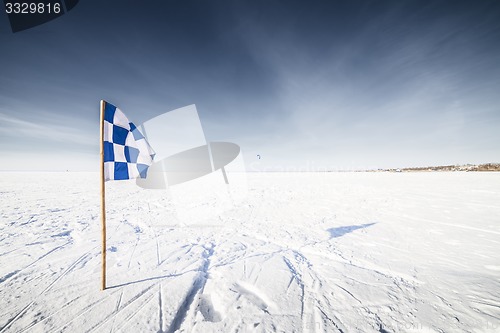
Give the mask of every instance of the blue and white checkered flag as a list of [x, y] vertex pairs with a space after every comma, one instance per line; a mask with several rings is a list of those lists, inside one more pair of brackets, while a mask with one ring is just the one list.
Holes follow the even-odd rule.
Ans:
[[105, 181], [112, 180], [120, 180], [140, 178], [146, 178], [148, 169], [152, 164], [155, 153], [142, 134], [133, 123], [131, 123], [122, 111], [110, 103], [105, 101], [103, 130], [104, 160], [104, 175]]

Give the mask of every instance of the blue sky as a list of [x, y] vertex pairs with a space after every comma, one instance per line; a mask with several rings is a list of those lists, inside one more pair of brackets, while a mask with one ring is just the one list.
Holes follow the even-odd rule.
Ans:
[[248, 168], [254, 170], [287, 170], [356, 169], [471, 163], [500, 162], [500, 1], [145, 1], [81, 1], [72, 11], [49, 23], [15, 34], [10, 31], [6, 15], [0, 15], [1, 74], [0, 79], [0, 170], [98, 170], [99, 100], [106, 99], [121, 108], [133, 122], [140, 123], [167, 111], [196, 103], [207, 138], [214, 141], [230, 141], [240, 145]]

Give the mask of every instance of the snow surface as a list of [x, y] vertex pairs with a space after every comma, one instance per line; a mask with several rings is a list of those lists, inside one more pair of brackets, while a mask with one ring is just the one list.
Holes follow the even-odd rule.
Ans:
[[247, 197], [232, 208], [210, 215], [191, 216], [190, 224], [178, 219], [169, 193], [140, 189], [131, 181], [107, 182], [108, 289], [100, 292], [100, 203], [98, 174], [91, 173], [0, 173], [0, 332], [340, 332], [500, 332], [500, 173], [457, 173], [249, 173]]

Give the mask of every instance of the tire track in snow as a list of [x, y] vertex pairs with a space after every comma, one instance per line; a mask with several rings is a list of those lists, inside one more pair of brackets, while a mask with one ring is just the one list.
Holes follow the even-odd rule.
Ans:
[[161, 255], [160, 248], [159, 244], [158, 237], [155, 231], [153, 230], [155, 238], [156, 245], [157, 259], [157, 266], [159, 267], [161, 263]]
[[[123, 320], [121, 325], [117, 328], [118, 331], [122, 331], [122, 328], [126, 325], [139, 313], [140, 309], [137, 311], [135, 311], [133, 312]], [[153, 292], [145, 299], [143, 303], [144, 305], [148, 303], [155, 298], [155, 293]], [[102, 323], [98, 326], [92, 329], [92, 331], [94, 331], [101, 326], [102, 326], [103, 323]], [[147, 293], [145, 293], [141, 295], [141, 297], [146, 294]], [[150, 287], [152, 288], [154, 285]]]
[[[20, 311], [13, 317], [7, 321], [6, 325], [0, 329], [0, 333], [5, 331], [9, 327], [25, 314], [30, 307], [35, 303], [37, 298], [38, 298], [48, 291], [60, 280], [71, 271], [85, 258], [89, 256], [89, 254], [85, 254], [81, 256], [74, 262], [61, 274], [52, 282], [39, 294], [38, 294], [34, 300], [29, 303]], [[57, 249], [57, 248], [44, 255], [45, 256]]]
[[[408, 281], [419, 281], [411, 277], [405, 276], [400, 276], [389, 271], [383, 270], [382, 268], [371, 265], [367, 263], [363, 266], [348, 259], [337, 249], [331, 249], [340, 260], [341, 263], [348, 265], [354, 268], [370, 272], [393, 282], [389, 284], [383, 284], [383, 286], [395, 288], [400, 291], [402, 295], [407, 295], [413, 293], [415, 287]], [[369, 309], [369, 306], [364, 306], [361, 300], [356, 297], [347, 289], [335, 283], [332, 285], [334, 285], [354, 299], [360, 306], [364, 320], [372, 325], [372, 327], [376, 328], [381, 332], [388, 332], [383, 328], [386, 326], [380, 317], [374, 312]], [[372, 288], [377, 288], [381, 285], [368, 283], [355, 279], [354, 277], [342, 274], [342, 278], [351, 280], [359, 284], [363, 284]], [[314, 255], [330, 259], [334, 258], [329, 255], [313, 252]], [[325, 312], [324, 307], [320, 307], [319, 312], [320, 316], [325, 318], [329, 322], [331, 321], [321, 312]], [[323, 293], [322, 298], [325, 301], [330, 305], [330, 300], [326, 297], [327, 293]], [[321, 303], [321, 299], [317, 297], [318, 308]], [[399, 298], [398, 301], [402, 301]], [[302, 255], [304, 259], [306, 258]]]
[[288, 290], [292, 282], [295, 280], [299, 286], [301, 290], [301, 310], [300, 315], [302, 320], [303, 320], [304, 314], [304, 306], [305, 288], [301, 275], [287, 257], [283, 256], [283, 259], [288, 268], [292, 274], [292, 277], [287, 287], [287, 291]]
[[194, 301], [196, 295], [202, 288], [205, 282], [201, 272], [200, 272], [197, 277], [182, 303], [178, 309], [176, 314], [173, 319], [167, 332], [168, 333], [173, 333], [179, 330], [187, 315], [190, 308]]
[[135, 243], [134, 247], [129, 259], [128, 266], [126, 267], [130, 268], [132, 259], [133, 259], [134, 254], [136, 250], [139, 240], [138, 238]]
[[331, 318], [330, 317], [318, 304], [316, 307], [316, 308], [323, 316], [325, 318], [336, 328], [338, 332], [343, 333], [346, 331], [344, 330]]
[[14, 271], [7, 274], [1, 278], [0, 279], [0, 283], [2, 283], [26, 269], [32, 266], [38, 262], [52, 253], [63, 248], [67, 245], [71, 243], [71, 241], [68, 241], [68, 242], [62, 245], [56, 247], [50, 250], [26, 266], [20, 269]]
[[325, 320], [331, 324], [331, 326], [341, 333], [346, 332], [346, 329], [340, 320], [333, 315], [328, 315], [321, 304], [319, 296], [321, 295], [328, 304], [330, 303], [324, 292], [320, 294], [320, 289], [323, 285], [322, 281], [316, 272], [312, 268], [311, 262], [302, 254], [296, 250], [292, 250], [293, 258], [293, 262], [290, 258], [283, 256], [284, 261], [294, 278], [297, 282], [301, 290], [301, 316], [303, 327], [303, 331], [315, 332], [320, 323], [319, 319]]
[[429, 223], [446, 226], [449, 227], [461, 228], [461, 229], [477, 231], [491, 234], [500, 235], [500, 232], [499, 232], [492, 230], [484, 229], [470, 226], [457, 224], [441, 222], [433, 220], [422, 218], [417, 218], [412, 216], [404, 215], [403, 213], [402, 217], [413, 220], [414, 221], [423, 221], [427, 223]]
[[50, 319], [61, 312], [69, 306], [84, 296], [82, 295], [81, 295], [77, 297], [64, 304], [62, 307], [55, 312], [45, 317], [41, 320], [32, 322], [29, 326], [25, 327], [21, 332], [25, 332], [31, 330], [33, 327], [38, 325]]
[[160, 266], [162, 262], [161, 257], [161, 253], [160, 248], [158, 235], [155, 229], [152, 225], [151, 221], [148, 221], [149, 227], [153, 233], [155, 239], [156, 245], [157, 262], [157, 266]]
[[20, 272], [22, 270], [16, 270], [14, 271], [13, 271], [5, 275], [4, 277], [0, 278], [0, 283], [2, 283], [6, 281], [6, 280]]
[[350, 291], [343, 287], [338, 284], [335, 284], [337, 287], [344, 291], [351, 297], [357, 301], [358, 303], [362, 304], [362, 302], [350, 292]]
[[[23, 245], [18, 247], [7, 251], [5, 252], [0, 253], [0, 257], [2, 257], [3, 256], [19, 250], [22, 249], [23, 249], [27, 246], [32, 244], [25, 244]], [[0, 243], [4, 243], [3, 242], [5, 238], [1, 239], [0, 238]], [[12, 245], [10, 244], [4, 244], [7, 245]]]
[[203, 254], [204, 262], [199, 271], [199, 273], [194, 282], [192, 286], [189, 290], [186, 296], [178, 309], [176, 314], [173, 319], [167, 332], [168, 333], [173, 333], [180, 329], [188, 314], [191, 308], [193, 308], [195, 312], [197, 307], [193, 307], [196, 295], [200, 294], [202, 293], [208, 278], [208, 272], [211, 258], [214, 252], [215, 245], [212, 241], [211, 247], [204, 247], [205, 250]]
[[[134, 303], [138, 300], [142, 298], [151, 290], [152, 290], [155, 284], [153, 284], [146, 288], [142, 290], [128, 301], [120, 309], [119, 306], [121, 305], [123, 293], [123, 289], [121, 290], [121, 294], [119, 297], [119, 302], [117, 308], [104, 320], [98, 323], [89, 329], [88, 332], [95, 331], [101, 332], [98, 329], [100, 328], [112, 318], [113, 318], [113, 324], [110, 332], [114, 331], [113, 327], [116, 320], [117, 315]], [[129, 322], [131, 318], [137, 314], [137, 311], [135, 311], [121, 322], [121, 325], [117, 328], [118, 332], [123, 326]], [[151, 293], [148, 298], [144, 302], [144, 304], [148, 303], [153, 297], [155, 293]], [[102, 298], [98, 303], [93, 306], [94, 307], [99, 304], [106, 300], [106, 298]], [[85, 312], [80, 314], [80, 316], [92, 309], [87, 309]], [[119, 292], [117, 290], [115, 293]]]
[[[117, 304], [115, 309], [115, 313], [117, 313], [120, 307], [122, 301], [124, 290], [124, 288], [122, 288], [121, 291]], [[113, 332], [114, 327], [116, 319], [116, 316], [113, 316], [113, 323], [112, 321], [110, 332]]]
[[[295, 279], [301, 290], [301, 309], [300, 314], [303, 326], [303, 331], [309, 331], [316, 332], [316, 327], [314, 317], [314, 306], [316, 306], [315, 298], [312, 291], [315, 278], [313, 277], [314, 273], [309, 270], [308, 262], [305, 261], [303, 256], [296, 251], [292, 251], [293, 257], [293, 261], [283, 255], [283, 258], [294, 279]], [[314, 282], [305, 282], [305, 269]], [[304, 265], [305, 262], [308, 265]]]
[[160, 328], [159, 332], [164, 332], [163, 327], [163, 309], [162, 292], [162, 287], [160, 282], [159, 287], [159, 328]]

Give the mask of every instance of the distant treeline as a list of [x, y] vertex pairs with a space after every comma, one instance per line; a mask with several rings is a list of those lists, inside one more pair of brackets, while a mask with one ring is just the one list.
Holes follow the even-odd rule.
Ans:
[[403, 168], [385, 169], [379, 169], [374, 171], [399, 172], [416, 172], [439, 171], [464, 171], [468, 172], [487, 171], [500, 171], [500, 163], [487, 163], [485, 164], [475, 165], [471, 164], [461, 165], [452, 165], [438, 166], [416, 167]]

